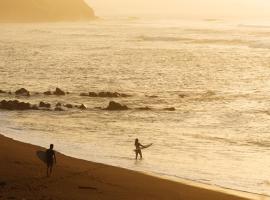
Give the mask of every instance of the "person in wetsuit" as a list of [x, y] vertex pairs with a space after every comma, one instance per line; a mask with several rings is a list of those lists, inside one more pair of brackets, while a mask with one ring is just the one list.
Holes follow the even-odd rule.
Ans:
[[50, 177], [52, 173], [53, 165], [56, 164], [56, 160], [55, 151], [53, 149], [54, 145], [52, 144], [51, 144], [49, 149], [46, 152], [47, 169], [47, 177]]
[[142, 159], [142, 154], [141, 150], [142, 146], [144, 148], [146, 147], [139, 143], [139, 142], [138, 138], [135, 139], [135, 145], [134, 143], [136, 150], [135, 148], [136, 159], [137, 161], [138, 155], [140, 155], [140, 159]]

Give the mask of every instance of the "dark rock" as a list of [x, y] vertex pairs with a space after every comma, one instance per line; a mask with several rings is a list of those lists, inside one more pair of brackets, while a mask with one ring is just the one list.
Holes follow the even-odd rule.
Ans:
[[131, 97], [132, 95], [121, 93], [120, 92], [120, 97], [126, 97], [124, 98], [128, 97]]
[[114, 97], [115, 98], [120, 96], [116, 91], [115, 93], [109, 92], [101, 92], [97, 95], [100, 97], [106, 97], [113, 98]]
[[62, 105], [59, 101], [56, 105], [56, 107], [61, 107]]
[[11, 95], [13, 93], [10, 91], [7, 93]]
[[173, 111], [177, 110], [173, 107], [169, 107], [171, 108], [166, 108], [163, 110], [169, 111]]
[[18, 90], [14, 93], [17, 95], [26, 96], [30, 96], [30, 92], [24, 88], [22, 88]]
[[88, 108], [83, 104], [81, 104], [78, 108], [82, 110], [84, 110]]
[[180, 99], [181, 98], [183, 98], [187, 97], [187, 94], [179, 94]]
[[8, 93], [2, 90], [0, 90], [0, 93], [4, 94], [2, 93]]
[[51, 106], [51, 104], [43, 102], [40, 102], [39, 107], [44, 108], [50, 108]]
[[148, 111], [146, 110], [151, 110], [151, 108], [146, 106], [147, 107], [141, 107], [137, 109], [139, 110], [143, 110]]
[[53, 110], [56, 111], [64, 111], [64, 109], [60, 107], [57, 107]]
[[58, 96], [65, 95], [65, 92], [60, 89], [61, 88], [56, 88], [56, 89], [53, 94]]
[[39, 110], [38, 106], [36, 105], [32, 105], [31, 108], [33, 110]]
[[99, 94], [98, 92], [98, 97], [108, 97], [106, 92], [100, 92]]
[[128, 110], [129, 109], [126, 105], [122, 105], [119, 103], [112, 101], [111, 100], [107, 108], [105, 109], [108, 110], [112, 110], [110, 111], [119, 110]]
[[180, 99], [181, 98], [185, 98], [187, 96], [184, 94], [179, 94]]
[[89, 96], [89, 94], [87, 93], [81, 93], [80, 96]]
[[52, 95], [52, 92], [51, 91], [47, 91], [42, 94], [46, 95]]
[[94, 92], [89, 92], [88, 96], [93, 97], [98, 97], [98, 94]]
[[4, 100], [0, 102], [0, 107], [1, 109], [12, 110], [28, 110], [32, 109], [31, 105], [30, 103], [20, 102], [17, 100], [12, 100], [8, 101]]
[[19, 101], [17, 108], [19, 110], [30, 110], [31, 108], [31, 104], [30, 103], [20, 102]]
[[63, 105], [67, 108], [72, 108], [74, 107], [70, 104]]

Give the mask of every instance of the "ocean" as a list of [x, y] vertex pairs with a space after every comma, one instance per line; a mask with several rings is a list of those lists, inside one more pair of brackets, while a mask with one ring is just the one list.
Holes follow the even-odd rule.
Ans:
[[[0, 100], [17, 99], [35, 104], [44, 101], [54, 105], [58, 102], [65, 104], [69, 103], [75, 105], [86, 104], [87, 110], [69, 109], [63, 112], [49, 111], [0, 111], [0, 132], [14, 139], [46, 147], [53, 142], [57, 151], [75, 157], [153, 174], [171, 179], [185, 179], [212, 185], [260, 194], [270, 195], [270, 45], [270, 24], [260, 22], [215, 20], [172, 20], [129, 18], [109, 19], [105, 19], [87, 23], [18, 24], [1, 24], [0, 29], [0, 89], [13, 92], [23, 87], [31, 91], [31, 97], [17, 97], [7, 94], [0, 94]], [[131, 97], [107, 98], [79, 96], [83, 92], [100, 92], [102, 91], [120, 92], [131, 95]], [[143, 160], [136, 161], [133, 150], [135, 137], [143, 144], [154, 143], [147, 149], [143, 150]], [[109, 111], [96, 108], [105, 108], [112, 100], [127, 105], [130, 109], [126, 111]], [[50, 90], [54, 90], [57, 86], [70, 94], [63, 96], [46, 96], [41, 93]], [[173, 106], [175, 111], [163, 110]], [[149, 106], [148, 110], [138, 109]]]

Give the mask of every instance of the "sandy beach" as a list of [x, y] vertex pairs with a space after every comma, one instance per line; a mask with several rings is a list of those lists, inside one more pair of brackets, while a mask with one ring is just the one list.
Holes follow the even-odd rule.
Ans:
[[201, 185], [191, 182], [181, 183], [163, 179], [124, 169], [81, 160], [73, 158], [57, 153], [57, 163], [52, 177], [48, 178], [45, 175], [45, 165], [36, 157], [36, 152], [44, 149], [40, 147], [19, 142], [0, 135], [0, 144], [1, 148], [0, 155], [0, 199], [39, 200], [50, 200], [55, 199], [60, 200], [109, 199], [107, 200], [134, 199], [151, 199], [155, 200], [162, 199], [193, 200], [233, 200], [256, 199], [268, 199], [265, 197]]

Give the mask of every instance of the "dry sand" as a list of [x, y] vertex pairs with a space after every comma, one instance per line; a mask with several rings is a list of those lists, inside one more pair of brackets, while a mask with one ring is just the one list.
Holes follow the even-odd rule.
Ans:
[[48, 178], [45, 176], [46, 166], [36, 157], [36, 151], [45, 149], [40, 147], [15, 141], [0, 135], [0, 200], [5, 199], [34, 200], [91, 200], [99, 199], [116, 200], [131, 200], [135, 199], [142, 200], [157, 200], [161, 199], [168, 200], [228, 200], [257, 199], [268, 199], [267, 197], [259, 196], [243, 193], [239, 193], [228, 190], [220, 189], [196, 184], [191, 182], [181, 183], [163, 179], [128, 170], [96, 163], [81, 160], [73, 158], [57, 153], [57, 163], [52, 177]]

